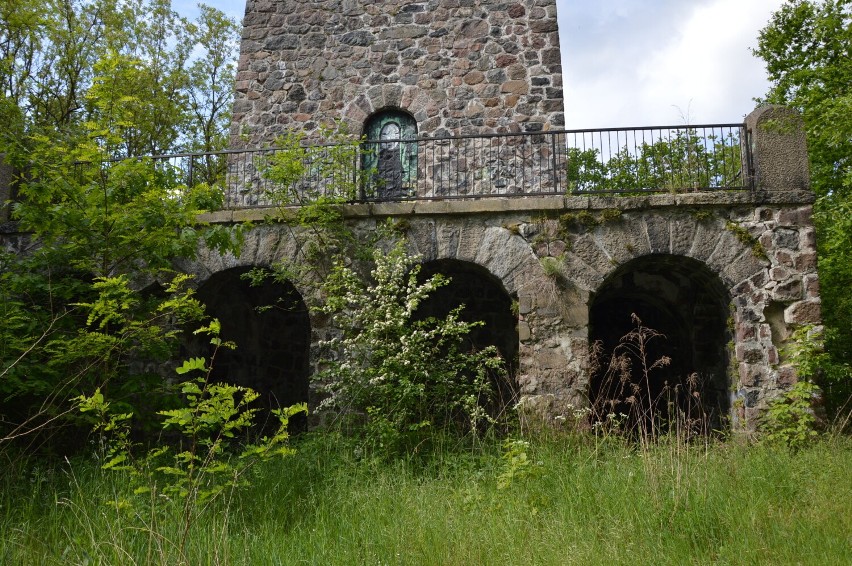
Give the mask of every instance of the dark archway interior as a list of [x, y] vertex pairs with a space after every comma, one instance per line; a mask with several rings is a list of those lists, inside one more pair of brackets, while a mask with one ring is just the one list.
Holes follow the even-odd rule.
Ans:
[[[654, 255], [636, 259], [620, 267], [595, 294], [590, 304], [590, 343], [599, 343], [602, 347], [599, 366], [591, 379], [590, 398], [598, 420], [608, 413], [625, 413], [634, 425], [637, 418], [654, 419], [657, 424], [670, 425], [675, 406], [692, 419], [706, 415], [704, 423], [715, 429], [721, 427], [729, 408], [726, 343], [731, 339], [727, 326], [729, 296], [721, 281], [704, 264], [690, 258], [664, 255]], [[640, 357], [632, 354], [627, 387], [624, 373], [608, 372], [613, 351], [624, 352], [626, 348], [616, 349], [623, 337], [637, 328], [632, 315], [637, 315], [642, 325], [664, 335], [647, 340], [645, 360], [649, 365], [667, 355], [671, 360], [669, 365], [651, 370], [646, 380]]]
[[471, 346], [479, 350], [489, 346], [495, 346], [506, 363], [507, 379], [496, 379], [495, 384], [500, 395], [499, 408], [515, 401], [515, 373], [518, 362], [518, 344], [517, 317], [512, 311], [512, 299], [503, 287], [501, 282], [481, 266], [463, 261], [446, 259], [428, 262], [422, 265], [420, 273], [421, 282], [439, 273], [450, 279], [448, 284], [437, 289], [418, 308], [415, 317], [419, 319], [430, 317], [443, 318], [460, 305], [465, 305], [460, 318], [466, 322], [482, 321], [484, 325], [474, 328], [468, 337]]
[[[249, 268], [235, 268], [214, 274], [198, 289], [197, 296], [206, 305], [208, 315], [219, 319], [221, 326], [221, 339], [238, 344], [236, 349], [219, 348], [214, 365], [213, 380], [254, 388], [260, 395], [259, 401], [262, 407], [272, 409], [308, 401], [309, 383], [310, 322], [307, 309], [299, 293], [291, 284], [275, 282], [267, 279], [262, 285], [254, 286], [241, 277]], [[188, 341], [187, 347], [191, 355], [210, 355], [211, 349], [208, 338], [191, 337]], [[305, 428], [305, 420], [300, 416], [291, 423], [291, 429]]]

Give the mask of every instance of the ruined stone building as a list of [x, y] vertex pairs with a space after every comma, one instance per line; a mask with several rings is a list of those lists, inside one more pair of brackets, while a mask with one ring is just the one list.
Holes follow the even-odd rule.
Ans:
[[[716, 425], [750, 429], [768, 402], [797, 378], [782, 349], [795, 327], [820, 323], [820, 304], [806, 147], [799, 117], [782, 107], [762, 107], [734, 126], [694, 130], [573, 131], [564, 123], [560, 56], [555, 0], [247, 0], [234, 103], [227, 209], [206, 215], [211, 222], [262, 220], [266, 215], [257, 166], [245, 156], [293, 129], [320, 143], [324, 128], [340, 123], [367, 148], [352, 169], [373, 171], [345, 213], [354, 227], [367, 232], [388, 217], [404, 221], [412, 253], [419, 254], [426, 274], [442, 272], [453, 279], [427, 308], [437, 314], [463, 302], [471, 318], [486, 323], [473, 340], [497, 346], [507, 363], [521, 407], [551, 422], [595, 401], [609, 387], [590, 356], [596, 342], [610, 350], [635, 326], [632, 314], [667, 337], [649, 355], [673, 360], [642, 387], [641, 395], [660, 396], [666, 387], [695, 388], [698, 402]], [[293, 232], [280, 224], [258, 223], [251, 230], [239, 258], [207, 252], [181, 267], [197, 275], [200, 296], [222, 321], [224, 338], [238, 338], [242, 347], [223, 363], [227, 374], [251, 383], [282, 404], [314, 398], [309, 380], [319, 361], [318, 344], [330, 331], [325, 320], [304, 308], [310, 291], [291, 281], [253, 289], [239, 276], [253, 267], [297, 257]], [[606, 171], [606, 159], [630, 159], [649, 145], [645, 135], [668, 146], [686, 140], [685, 161], [721, 147], [734, 170], [626, 184]], [[258, 313], [254, 307], [283, 297], [292, 307]]]

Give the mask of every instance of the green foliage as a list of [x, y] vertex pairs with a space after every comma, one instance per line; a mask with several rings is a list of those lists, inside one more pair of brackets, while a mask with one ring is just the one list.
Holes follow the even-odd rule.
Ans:
[[[305, 404], [272, 411], [279, 423], [275, 434], [260, 439], [256, 443], [239, 447], [235, 445], [236, 439], [253, 425], [258, 409], [250, 407], [259, 395], [249, 388], [220, 383], [211, 383], [212, 359], [210, 364], [203, 358], [191, 358], [175, 370], [180, 375], [198, 375], [180, 383], [179, 388], [183, 404], [175, 408], [157, 411], [162, 418], [160, 426], [163, 432], [177, 433], [178, 438], [171, 437], [171, 442], [151, 449], [142, 459], [134, 460], [129, 425], [132, 415], [128, 413], [114, 414], [99, 389], [91, 396], [81, 396], [76, 399], [80, 411], [94, 416], [94, 429], [108, 439], [108, 447], [103, 468], [130, 473], [136, 486], [133, 492], [135, 498], [110, 501], [111, 506], [121, 508], [145, 505], [151, 492], [182, 500], [184, 529], [179, 548], [182, 555], [191, 528], [208, 507], [211, 501], [236, 488], [249, 486], [246, 475], [251, 466], [276, 457], [285, 457], [296, 453], [288, 444], [288, 422], [293, 415], [308, 411]], [[217, 348], [234, 346], [219, 339], [219, 323], [215, 320], [195, 332], [211, 335], [211, 343]]]
[[530, 442], [519, 439], [508, 438], [503, 441], [502, 468], [497, 477], [497, 489], [507, 489], [528, 478], [534, 477], [540, 470], [541, 464], [532, 460], [529, 455], [530, 447]]
[[303, 133], [291, 131], [275, 140], [276, 149], [261, 167], [263, 175], [270, 182], [265, 198], [278, 208], [276, 222], [283, 221], [293, 230], [298, 246], [298, 260], [290, 262], [278, 262], [271, 271], [257, 270], [249, 275], [256, 283], [271, 275], [274, 279], [300, 283], [300, 288], [318, 288], [339, 258], [369, 260], [371, 247], [381, 234], [368, 241], [358, 238], [344, 220], [342, 205], [358, 198], [358, 192], [365, 181], [367, 173], [363, 171], [353, 174], [352, 166], [359, 154], [359, 140], [352, 140], [342, 122], [330, 127], [325, 127], [320, 131], [325, 144], [306, 146]]
[[712, 135], [705, 138], [698, 136], [693, 129], [676, 132], [673, 137], [665, 137], [653, 143], [643, 143], [633, 150], [625, 146], [605, 160], [598, 149], [568, 148], [566, 157], [569, 192], [577, 193], [614, 192], [629, 194], [639, 194], [650, 191], [672, 191], [736, 187], [744, 186], [739, 140], [732, 134], [724, 138]]
[[335, 434], [313, 434], [294, 439], [296, 455], [259, 464], [250, 471], [252, 486], [212, 501], [193, 528], [182, 553], [177, 550], [183, 529], [183, 502], [155, 494], [159, 511], [153, 515], [103, 505], [103, 499], [138, 499], [125, 473], [101, 470], [97, 461], [79, 459], [48, 465], [26, 461], [5, 465], [0, 483], [0, 554], [6, 564], [226, 564], [230, 566], [301, 563], [330, 565], [377, 564], [625, 565], [630, 564], [842, 564], [850, 552], [852, 483], [847, 480], [852, 460], [852, 440], [845, 436], [825, 437], [803, 450], [728, 442], [678, 452], [663, 444], [641, 453], [627, 444], [596, 444], [574, 435], [528, 439], [527, 455], [537, 472], [501, 490], [494, 479], [504, 469], [503, 443], [488, 440], [480, 451], [446, 449], [434, 455], [425, 470], [420, 461], [357, 459], [351, 439]]
[[2, 366], [0, 389], [3, 399], [4, 426], [0, 435], [0, 449], [10, 440], [54, 432], [77, 421], [72, 410], [71, 398], [98, 389], [107, 391], [124, 413], [133, 407], [142, 427], [153, 412], [169, 399], [163, 378], [155, 368], [173, 354], [184, 324], [199, 318], [203, 310], [188, 286], [188, 277], [179, 275], [172, 278], [161, 297], [146, 297], [133, 288], [128, 275], [100, 278], [87, 282], [47, 271], [23, 272], [31, 263], [20, 260], [2, 275], [0, 289], [9, 300], [2, 306], [9, 318], [0, 321], [0, 359]]
[[73, 146], [80, 135], [98, 132], [104, 153], [110, 157], [165, 153], [178, 150], [222, 149], [229, 123], [238, 27], [216, 9], [204, 6], [196, 23], [189, 22], [172, 10], [170, 0], [132, 0], [121, 2], [110, 0], [48, 0], [42, 3], [0, 1], [0, 114], [6, 127], [0, 135], [0, 151], [14, 156], [13, 160], [23, 167], [29, 162], [30, 135], [48, 135], [58, 144]]
[[831, 415], [837, 415], [841, 407], [834, 404], [849, 399], [852, 382], [852, 367], [848, 364], [839, 362], [825, 347], [824, 335], [819, 328], [812, 325], [807, 325], [794, 330], [784, 350], [784, 354], [790, 364], [795, 368], [800, 379], [812, 382], [820, 387], [825, 397], [827, 412]]
[[614, 208], [603, 209], [595, 213], [585, 210], [574, 212], [561, 214], [558, 219], [559, 228], [557, 234], [560, 238], [567, 239], [569, 234], [573, 231], [577, 230], [584, 231], [590, 230], [602, 224], [616, 221], [621, 218], [622, 211]]
[[[234, 55], [221, 45], [233, 45], [234, 28], [216, 11], [204, 10], [198, 28], [176, 15], [167, 0], [134, 0], [118, 3], [108, 0], [53, 2], [42, 4], [0, 3], [2, 71], [5, 89], [0, 89], [0, 114], [10, 120], [0, 135], [0, 153], [20, 170], [14, 214], [20, 230], [30, 235], [29, 252], [1, 257], [0, 292], [6, 317], [0, 323], [0, 414], [0, 442], [42, 431], [47, 435], [75, 420], [69, 399], [100, 387], [120, 403], [137, 405], [137, 415], [156, 409], [163, 380], [152, 368], [170, 355], [177, 343], [176, 327], [192, 309], [184, 278], [175, 280], [178, 286], [160, 296], [155, 281], [170, 281], [173, 259], [194, 257], [201, 244], [221, 252], [239, 253], [241, 228], [203, 226], [196, 221], [198, 213], [221, 205], [222, 194], [205, 182], [191, 188], [180, 184], [184, 173], [174, 166], [146, 158], [112, 161], [116, 158], [195, 147], [193, 123], [203, 114], [209, 149], [217, 149], [226, 126], [228, 98], [194, 105], [196, 115], [189, 115], [188, 92], [203, 89], [212, 81], [225, 80]], [[215, 75], [187, 74], [188, 66], [207, 62], [216, 57]], [[209, 37], [218, 30], [224, 34], [215, 41]], [[155, 292], [138, 294], [146, 285]]]
[[562, 262], [560, 258], [548, 256], [539, 258], [539, 262], [545, 275], [552, 278], [559, 278], [562, 274]]
[[[817, 196], [814, 218], [817, 234], [823, 319], [826, 326], [825, 337], [830, 363], [823, 366], [835, 368], [828, 373], [843, 374], [842, 368], [852, 365], [852, 299], [848, 290], [852, 287], [852, 3], [848, 0], [788, 0], [772, 17], [760, 34], [754, 54], [765, 62], [772, 86], [763, 101], [788, 105], [800, 111], [805, 122], [813, 188]], [[852, 393], [852, 384], [847, 376], [826, 391], [828, 408], [842, 406]]]
[[768, 261], [768, 257], [766, 253], [765, 249], [758, 239], [751, 234], [746, 228], [734, 222], [728, 221], [726, 224], [726, 229], [732, 233], [742, 244], [751, 249], [753, 255], [760, 260]]
[[[235, 61], [241, 29], [237, 22], [227, 17], [220, 11], [204, 4], [199, 4], [200, 16], [196, 22], [187, 26], [190, 35], [202, 52], [202, 56], [191, 60], [187, 71], [188, 83], [185, 89], [192, 117], [189, 123], [189, 150], [194, 151], [212, 151], [226, 148], [231, 116], [235, 74]], [[212, 183], [213, 175], [206, 181]]]
[[[23, 229], [32, 233], [46, 261], [96, 276], [108, 276], [133, 270], [151, 272], [169, 267], [174, 257], [193, 257], [199, 244], [206, 239], [220, 249], [234, 249], [240, 241], [241, 229], [231, 230], [231, 241], [217, 242], [215, 229], [197, 225], [196, 216], [202, 210], [196, 207], [202, 195], [179, 185], [170, 171], [156, 168], [147, 159], [118, 162], [105, 170], [93, 164], [73, 165], [79, 160], [91, 163], [97, 159], [98, 148], [79, 148], [68, 155], [47, 138], [39, 140], [32, 154], [34, 179], [20, 187], [21, 202], [16, 205], [15, 214]], [[76, 170], [78, 175], [68, 175]]]
[[327, 300], [320, 312], [330, 315], [334, 326], [343, 334], [325, 344], [335, 357], [325, 361], [326, 368], [315, 377], [328, 395], [321, 406], [366, 417], [365, 442], [386, 455], [412, 449], [438, 431], [460, 434], [480, 432], [495, 420], [486, 409], [496, 392], [490, 376], [501, 373], [502, 363], [493, 346], [481, 351], [471, 351], [464, 344], [464, 338], [476, 324], [460, 321], [458, 308], [441, 320], [432, 319], [420, 320], [415, 316], [419, 305], [436, 289], [447, 282], [438, 275], [422, 283], [417, 280], [419, 268], [400, 242], [387, 252], [377, 249], [373, 255], [372, 283], [366, 285], [353, 270], [338, 262], [325, 284]]
[[802, 380], [793, 385], [791, 389], [784, 393], [770, 404], [761, 422], [761, 428], [765, 440], [772, 443], [780, 443], [795, 448], [801, 448], [812, 442], [818, 434], [816, 428], [817, 422], [814, 413], [814, 403], [819, 394], [819, 389], [815, 384]]
[[323, 143], [306, 145], [302, 132], [290, 131], [276, 139], [274, 151], [263, 169], [263, 174], [272, 184], [266, 195], [275, 205], [283, 207], [297, 205], [305, 209], [318, 200], [340, 204], [356, 200], [368, 172], [353, 172], [352, 166], [361, 154], [360, 141], [350, 136], [343, 122], [338, 122], [332, 127], [322, 127], [319, 136]]

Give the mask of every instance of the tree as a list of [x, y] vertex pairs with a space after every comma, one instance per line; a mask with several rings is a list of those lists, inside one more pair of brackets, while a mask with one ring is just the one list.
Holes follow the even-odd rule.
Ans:
[[104, 157], [120, 157], [194, 150], [222, 149], [233, 91], [233, 65], [236, 55], [237, 25], [218, 10], [202, 5], [200, 18], [193, 24], [173, 11], [170, 0], [47, 0], [43, 3], [15, 0], [0, 0], [0, 116], [5, 124], [0, 136], [0, 150], [22, 167], [27, 163], [31, 136], [41, 133], [60, 143], [74, 144], [79, 135], [92, 134], [93, 123], [102, 135], [105, 129], [113, 136], [103, 142]]
[[830, 402], [841, 403], [848, 398], [852, 387], [848, 365], [852, 363], [852, 274], [852, 0], [789, 0], [773, 16], [765, 28], [761, 30], [754, 54], [765, 61], [769, 79], [772, 85], [763, 102], [783, 104], [796, 108], [802, 113], [807, 131], [813, 188], [817, 196], [814, 219], [817, 230], [821, 292], [827, 347], [830, 358], [825, 370], [829, 377], [825, 383]]
[[204, 5], [200, 5], [201, 14], [190, 30], [194, 43], [202, 48], [202, 54], [191, 62], [188, 70], [189, 78], [187, 93], [193, 118], [190, 124], [190, 150], [207, 152], [223, 149], [227, 146], [227, 140], [234, 89], [235, 67], [234, 63], [238, 47], [239, 28], [235, 22], [217, 10]]
[[[167, 360], [178, 343], [182, 322], [197, 319], [201, 313], [176, 298], [192, 298], [185, 284], [165, 290], [129, 294], [157, 280], [172, 286], [171, 261], [177, 257], [193, 257], [202, 241], [213, 248], [238, 252], [239, 230], [197, 224], [197, 214], [216, 201], [209, 186], [184, 187], [180, 170], [145, 158], [115, 161], [119, 158], [169, 151], [193, 145], [188, 91], [200, 87], [205, 79], [199, 71], [190, 81], [191, 54], [197, 38], [196, 29], [172, 11], [168, 0], [49, 0], [43, 5], [0, 1], [0, 17], [5, 27], [0, 30], [0, 110], [11, 126], [0, 133], [0, 153], [23, 170], [14, 215], [22, 231], [30, 233], [30, 247], [21, 254], [1, 254], [0, 263], [0, 440], [35, 436], [71, 422], [72, 398], [100, 388], [125, 405], [147, 405], [148, 414], [159, 407], [142, 394], [165, 383], [151, 362]], [[234, 33], [211, 8], [203, 16], [219, 25], [207, 25], [208, 32]], [[97, 304], [110, 315], [96, 320], [87, 309]], [[200, 111], [221, 119], [223, 100], [218, 108]], [[220, 50], [216, 56], [226, 68], [228, 52]], [[206, 46], [200, 45], [202, 61], [208, 55]]]

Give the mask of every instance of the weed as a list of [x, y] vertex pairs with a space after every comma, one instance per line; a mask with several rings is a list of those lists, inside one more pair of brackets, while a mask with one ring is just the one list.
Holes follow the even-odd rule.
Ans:
[[520, 235], [520, 223], [516, 222], [512, 222], [510, 223], [508, 222], [503, 224], [503, 228], [504, 228], [514, 235]]
[[[596, 431], [608, 434], [617, 432], [638, 440], [644, 446], [665, 434], [681, 440], [689, 440], [697, 436], [706, 436], [710, 431], [710, 417], [701, 405], [702, 377], [695, 372], [686, 377], [682, 383], [665, 383], [655, 393], [656, 371], [671, 365], [671, 359], [666, 356], [650, 359], [651, 343], [665, 339], [665, 335], [643, 325], [641, 320], [633, 313], [634, 328], [620, 339], [612, 352], [606, 354], [600, 344], [595, 344], [592, 349], [590, 374], [599, 376], [591, 405], [591, 415]], [[604, 355], [610, 355], [606, 361]]]
[[790, 389], [770, 404], [761, 422], [761, 429], [767, 442], [783, 444], [792, 448], [801, 448], [812, 442], [817, 435], [817, 420], [814, 413], [814, 404], [819, 394], [819, 388], [814, 384], [807, 381], [799, 381]]
[[754, 256], [759, 259], [764, 261], [768, 261], [768, 257], [765, 249], [758, 239], [753, 236], [747, 229], [733, 222], [729, 221], [726, 224], [726, 229], [733, 233], [738, 240], [746, 246], [750, 248]]
[[704, 208], [700, 209], [696, 209], [690, 210], [690, 214], [700, 223], [707, 223], [711, 221], [715, 218], [714, 212], [709, 209]]
[[559, 258], [548, 256], [539, 258], [539, 262], [541, 265], [544, 273], [547, 277], [555, 279], [561, 277], [562, 273], [561, 268], [561, 262]]
[[601, 211], [599, 217], [599, 223], [613, 222], [621, 218], [622, 212], [620, 209], [608, 208]]

